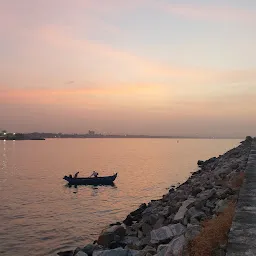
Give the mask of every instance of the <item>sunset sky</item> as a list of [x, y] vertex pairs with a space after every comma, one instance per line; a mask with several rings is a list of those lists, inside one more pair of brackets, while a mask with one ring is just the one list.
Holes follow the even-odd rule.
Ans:
[[256, 135], [256, 0], [248, 0], [124, 0], [0, 0], [0, 129], [6, 129], [13, 132], [54, 132], [85, 133], [90, 129], [103, 133], [168, 135], [235, 136]]

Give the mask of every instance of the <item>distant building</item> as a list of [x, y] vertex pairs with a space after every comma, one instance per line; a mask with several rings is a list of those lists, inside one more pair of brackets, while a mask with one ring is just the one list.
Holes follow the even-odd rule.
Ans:
[[88, 134], [91, 135], [95, 135], [95, 131], [89, 130]]
[[6, 130], [2, 130], [0, 133], [0, 135], [4, 136], [3, 135], [5, 136], [7, 133], [7, 131]]

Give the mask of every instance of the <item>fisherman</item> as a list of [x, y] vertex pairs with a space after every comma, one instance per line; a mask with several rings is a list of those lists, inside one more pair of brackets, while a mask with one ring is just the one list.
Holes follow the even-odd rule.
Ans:
[[92, 176], [96, 178], [98, 176], [98, 172], [94, 171], [93, 172], [90, 177], [92, 177]]
[[73, 178], [77, 178], [77, 177], [79, 173], [80, 172], [76, 172]]

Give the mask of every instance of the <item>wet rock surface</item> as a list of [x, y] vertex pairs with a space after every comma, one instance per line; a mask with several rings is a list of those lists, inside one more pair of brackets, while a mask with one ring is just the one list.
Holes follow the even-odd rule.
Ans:
[[[153, 200], [147, 204], [143, 204], [137, 209], [128, 214], [122, 223], [111, 224], [108, 228], [104, 229], [98, 238], [96, 244], [89, 244], [73, 253], [72, 256], [82, 252], [86, 255], [91, 256], [111, 256], [120, 255], [129, 256], [133, 255], [144, 256], [169, 256], [182, 255], [189, 241], [193, 239], [200, 232], [202, 220], [213, 218], [218, 213], [223, 211], [227, 205], [228, 200], [233, 199], [237, 199], [239, 190], [232, 185], [234, 180], [246, 167], [251, 147], [251, 141], [245, 140], [237, 147], [218, 157], [214, 157], [205, 161], [199, 160], [198, 163], [200, 169], [192, 174], [190, 178], [184, 183], [175, 188], [171, 188], [168, 193], [158, 200]], [[222, 253], [220, 248], [218, 256]]]

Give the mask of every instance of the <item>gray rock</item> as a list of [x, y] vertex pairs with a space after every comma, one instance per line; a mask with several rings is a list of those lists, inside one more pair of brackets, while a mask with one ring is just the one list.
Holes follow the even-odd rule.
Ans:
[[157, 249], [157, 256], [164, 256], [168, 248], [168, 245], [166, 244], [162, 245], [159, 245]]
[[194, 225], [188, 224], [186, 233], [185, 234], [185, 238], [189, 241], [193, 240], [200, 232], [201, 230], [201, 226], [199, 225]]
[[184, 235], [181, 235], [181, 236], [174, 238], [168, 245], [167, 250], [165, 254], [165, 256], [178, 256], [182, 255], [183, 250], [187, 243], [186, 239], [185, 239]]
[[198, 225], [201, 223], [195, 218], [191, 218], [190, 220], [190, 224], [194, 225]]
[[219, 213], [224, 211], [228, 205], [228, 201], [226, 198], [225, 200], [221, 200], [217, 201], [216, 206], [214, 210], [214, 212]]
[[147, 245], [150, 243], [150, 239], [149, 237], [145, 237], [141, 239], [140, 239], [134, 243], [126, 246], [128, 247], [126, 248], [137, 250], [141, 250]]
[[113, 249], [121, 247], [124, 248], [127, 244], [124, 243], [120, 241], [119, 242], [117, 241], [112, 241], [109, 246], [109, 249]]
[[145, 248], [145, 245], [146, 247], [149, 243], [150, 245], [150, 243], [151, 238], [149, 234], [148, 236], [147, 236], [143, 238], [142, 239], [139, 244], [139, 249], [141, 249]]
[[190, 218], [198, 212], [198, 211], [194, 206], [189, 209], [188, 210], [186, 214], [187, 217]]
[[140, 230], [138, 230], [138, 237], [140, 240], [143, 236], [143, 232]]
[[88, 244], [81, 250], [86, 253], [90, 256], [91, 256], [94, 250], [96, 249], [100, 249], [99, 246], [99, 245], [92, 244]]
[[137, 236], [137, 230], [136, 230], [131, 227], [127, 226], [126, 231], [126, 235], [131, 236]]
[[227, 198], [228, 196], [228, 195], [232, 194], [232, 191], [228, 188], [224, 189], [217, 190], [216, 195], [218, 198], [223, 199]]
[[206, 200], [197, 199], [195, 203], [194, 202], [194, 206], [197, 210], [201, 210], [204, 206], [206, 202]]
[[139, 208], [129, 214], [123, 222], [126, 226], [131, 226], [134, 220], [135, 221], [139, 221], [142, 217], [142, 212], [147, 208], [146, 204], [142, 204]]
[[207, 217], [205, 213], [201, 211], [196, 212], [192, 217], [191, 215], [191, 219], [196, 219], [200, 221], [206, 219]]
[[203, 207], [202, 210], [206, 215], [206, 216], [210, 216], [211, 214], [211, 209], [210, 209], [207, 207]]
[[145, 236], [151, 232], [152, 228], [152, 226], [148, 225], [150, 224], [144, 223], [142, 225], [142, 232]]
[[153, 229], [157, 229], [162, 227], [165, 220], [165, 218], [161, 216], [157, 221], [154, 226]]
[[156, 249], [152, 247], [147, 245], [141, 252], [140, 250], [139, 256], [145, 256], [149, 254], [151, 255], [155, 255], [156, 253]]
[[130, 250], [129, 252], [129, 256], [139, 256], [139, 253], [141, 253], [137, 250]]
[[195, 196], [201, 192], [202, 192], [202, 189], [197, 187], [193, 188], [192, 189], [192, 194], [191, 192], [192, 196], [196, 197]]
[[131, 226], [133, 222], [134, 219], [132, 215], [129, 214], [124, 220], [123, 223], [127, 226]]
[[174, 221], [177, 222], [181, 222], [184, 218], [187, 211], [189, 207], [193, 205], [195, 203], [195, 199], [193, 198], [189, 199], [188, 199], [183, 202], [181, 207], [180, 207], [178, 211], [174, 217]]
[[133, 223], [133, 225], [131, 227], [132, 229], [137, 231], [142, 228], [142, 222], [135, 222], [137, 223]]
[[153, 206], [151, 206], [147, 207], [142, 213], [142, 216], [147, 215], [151, 215], [152, 214], [154, 210]]
[[213, 202], [208, 200], [209, 201], [207, 201], [205, 206], [211, 209], [214, 209], [215, 207], [215, 206]]
[[125, 238], [121, 241], [124, 243], [128, 245], [132, 245], [138, 243], [139, 242], [139, 238], [138, 237], [130, 236], [125, 236]]
[[116, 239], [118, 235], [118, 240], [123, 239], [125, 235], [125, 231], [126, 232], [124, 227], [120, 225], [114, 225], [116, 226], [112, 226], [104, 230], [103, 230], [98, 239], [98, 244], [104, 246], [104, 247], [108, 247], [111, 243], [111, 242], [115, 241], [115, 237]]
[[168, 212], [169, 210], [169, 215], [172, 214], [176, 214], [182, 204], [183, 203], [174, 203], [176, 204], [172, 203], [169, 207]]
[[206, 201], [212, 198], [213, 198], [216, 193], [216, 191], [213, 187], [213, 189], [203, 191], [197, 195], [197, 198], [200, 198], [201, 201], [205, 200]]
[[117, 249], [109, 250], [101, 250], [95, 251], [93, 252], [93, 256], [132, 256], [134, 255], [132, 251], [128, 249], [116, 248]]
[[159, 243], [172, 238], [176, 236], [178, 236], [184, 233], [185, 233], [186, 229], [182, 224], [178, 223], [179, 224], [174, 224], [162, 227], [158, 229], [154, 230], [151, 231], [151, 241], [149, 241], [153, 244]]
[[76, 256], [88, 256], [88, 254], [82, 251], [80, 251], [76, 254], [74, 255]]
[[200, 166], [204, 164], [204, 161], [200, 160], [198, 160], [197, 164]]
[[80, 247], [78, 247], [74, 250], [73, 255], [74, 256], [78, 253], [78, 252], [82, 250]]
[[152, 214], [151, 216], [150, 214], [149, 223], [152, 227], [153, 226], [155, 225], [159, 218], [158, 215], [154, 214]]
[[162, 211], [159, 212], [159, 215], [161, 215], [165, 217], [166, 217], [170, 214], [169, 211], [169, 206], [165, 206], [167, 207], [164, 207]]

